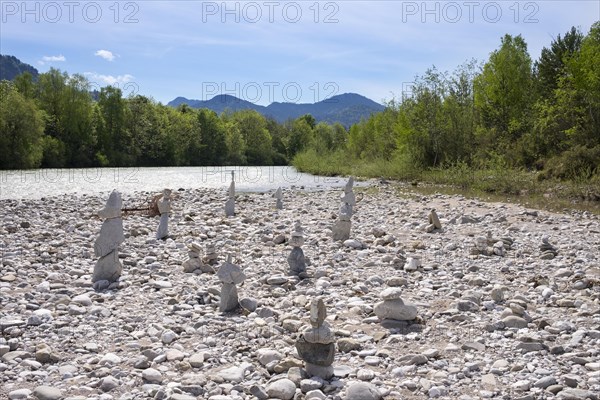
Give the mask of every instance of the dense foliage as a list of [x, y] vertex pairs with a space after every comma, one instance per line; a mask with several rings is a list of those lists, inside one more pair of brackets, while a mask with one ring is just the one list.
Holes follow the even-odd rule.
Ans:
[[255, 110], [225, 111], [219, 115], [209, 109], [194, 109], [184, 104], [176, 108], [163, 105], [141, 95], [124, 97], [120, 89], [109, 86], [92, 95], [89, 82], [83, 75], [71, 75], [52, 68], [49, 72], [40, 74], [36, 81], [28, 72], [18, 76], [12, 82], [0, 81], [0, 169], [48, 167], [147, 166], [260, 165], [284, 165], [304, 146], [311, 145], [312, 136], [333, 135], [330, 131], [343, 138], [346, 131], [340, 124], [316, 126], [313, 118], [309, 115], [281, 124], [263, 116]]
[[584, 179], [600, 175], [600, 22], [596, 22], [586, 36], [574, 28], [563, 36], [559, 36], [542, 52], [539, 60], [533, 63], [523, 37], [504, 35], [498, 49], [492, 52], [485, 63], [467, 62], [451, 73], [442, 73], [434, 67], [415, 79], [411, 92], [387, 104], [387, 109], [351, 127], [346, 143], [326, 148], [315, 142], [295, 157], [294, 164], [303, 170], [318, 173], [336, 173], [370, 169], [394, 177], [408, 176], [403, 171], [462, 168], [477, 170], [489, 168], [538, 171], [541, 178]]

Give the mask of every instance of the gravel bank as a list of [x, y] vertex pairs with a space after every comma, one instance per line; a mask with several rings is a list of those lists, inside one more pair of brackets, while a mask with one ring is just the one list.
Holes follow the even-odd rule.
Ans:
[[[389, 184], [358, 190], [350, 240], [335, 243], [330, 232], [338, 212], [341, 189], [308, 192], [283, 191], [283, 210], [277, 210], [271, 193], [238, 193], [235, 217], [224, 217], [225, 190], [204, 189], [176, 191], [167, 241], [155, 240], [159, 219], [132, 214], [124, 217], [125, 241], [118, 251], [124, 270], [117, 289], [95, 292], [90, 281], [95, 260], [93, 247], [103, 221], [94, 214], [105, 205], [108, 196], [58, 196], [35, 200], [0, 200], [0, 399], [314, 399], [411, 399], [415, 398], [598, 399], [600, 386], [600, 220], [585, 211], [562, 214], [526, 209], [517, 205], [481, 202], [457, 196], [436, 195], [425, 197], [401, 193]], [[327, 322], [335, 334], [334, 377], [329, 380], [307, 377], [294, 345], [302, 328], [309, 324], [311, 300], [321, 295], [327, 307]], [[243, 308], [231, 313], [218, 312], [221, 283], [215, 273], [183, 270], [191, 242], [214, 246], [218, 257], [215, 269], [231, 254], [247, 278], [237, 289]], [[296, 220], [302, 223], [308, 280], [288, 276], [287, 258], [293, 248], [288, 244]], [[391, 293], [417, 308], [417, 317], [411, 321], [378, 320], [374, 306]], [[123, 196], [123, 207], [137, 205], [151, 193]], [[435, 209], [442, 229], [433, 229], [429, 222], [430, 209]]]

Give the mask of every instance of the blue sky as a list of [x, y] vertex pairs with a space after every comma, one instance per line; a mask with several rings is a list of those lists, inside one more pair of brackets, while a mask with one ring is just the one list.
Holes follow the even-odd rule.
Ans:
[[165, 103], [178, 96], [206, 100], [219, 93], [227, 93], [265, 106], [273, 101], [310, 102], [322, 100], [332, 95], [350, 92], [359, 93], [379, 102], [400, 96], [414, 78], [433, 65], [442, 71], [451, 70], [471, 57], [483, 61], [498, 47], [503, 34], [523, 35], [534, 61], [557, 34], [563, 34], [575, 25], [586, 34], [592, 23], [600, 19], [600, 0], [542, 1], [314, 1], [127, 1], [0, 1], [0, 53], [13, 55], [44, 72], [53, 67], [72, 73], [83, 73], [97, 88], [109, 84], [121, 87], [126, 95], [140, 93]]

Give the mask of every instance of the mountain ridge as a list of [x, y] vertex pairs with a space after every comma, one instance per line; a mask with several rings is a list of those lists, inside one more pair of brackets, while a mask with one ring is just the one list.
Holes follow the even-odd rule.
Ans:
[[30, 72], [35, 81], [39, 75], [39, 73], [37, 69], [31, 65], [23, 62], [16, 57], [15, 56], [0, 54], [0, 80], [12, 80], [19, 75], [25, 72]]
[[236, 111], [250, 109], [258, 112], [265, 116], [274, 118], [277, 122], [282, 123], [290, 119], [294, 119], [306, 114], [311, 114], [317, 122], [333, 123], [338, 122], [347, 127], [358, 122], [374, 113], [383, 111], [386, 107], [366, 97], [356, 93], [344, 93], [313, 103], [273, 102], [266, 106], [258, 105], [231, 95], [224, 94], [218, 95], [208, 100], [199, 100], [189, 99], [179, 96], [166, 105], [176, 107], [184, 103], [193, 108], [208, 108], [219, 114], [227, 110]]

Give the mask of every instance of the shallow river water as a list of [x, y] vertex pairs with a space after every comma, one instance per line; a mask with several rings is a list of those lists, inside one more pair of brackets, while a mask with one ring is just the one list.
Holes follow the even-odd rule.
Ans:
[[231, 179], [231, 171], [233, 171], [237, 191], [267, 191], [281, 188], [302, 188], [308, 190], [343, 186], [346, 182], [346, 178], [316, 176], [299, 172], [292, 167], [286, 166], [250, 167], [228, 166], [226, 167], [189, 167], [121, 168], [55, 169], [21, 170], [0, 171], [0, 199], [40, 198], [46, 196], [65, 194], [98, 194], [116, 189], [124, 193], [132, 193], [138, 191], [154, 191], [169, 188], [176, 190], [180, 188], [227, 188]]

